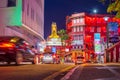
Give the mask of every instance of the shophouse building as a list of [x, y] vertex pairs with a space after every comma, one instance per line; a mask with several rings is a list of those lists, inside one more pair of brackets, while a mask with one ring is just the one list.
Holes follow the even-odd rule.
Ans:
[[[105, 54], [105, 49], [110, 48], [110, 47], [118, 42], [119, 42], [120, 34], [120, 19], [116, 18], [112, 15], [98, 14], [88, 14], [83, 12], [81, 13], [75, 13], [70, 16], [67, 16], [66, 19], [66, 27], [68, 34], [70, 38], [69, 40], [71, 44], [71, 48], [70, 51], [73, 61], [76, 57], [77, 56], [83, 56], [87, 59], [85, 60], [91, 60], [91, 56], [94, 56], [100, 54]], [[120, 57], [120, 44], [117, 49], [115, 54], [113, 54], [117, 57], [116, 58], [117, 61]], [[114, 55], [112, 54], [110, 52], [109, 56], [111, 57]], [[119, 56], [116, 56], [117, 54]]]

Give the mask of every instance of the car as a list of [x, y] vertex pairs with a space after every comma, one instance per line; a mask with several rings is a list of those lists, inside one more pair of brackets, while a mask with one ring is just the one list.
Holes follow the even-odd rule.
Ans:
[[27, 42], [27, 41], [20, 37], [14, 36], [0, 36], [0, 62], [7, 62], [9, 65], [11, 62], [15, 62], [16, 66], [17, 65], [21, 64], [21, 62], [32, 62], [34, 64], [38, 63], [38, 58], [39, 58], [37, 54], [33, 53], [31, 48], [30, 47], [30, 43]]
[[77, 56], [75, 60], [75, 64], [80, 64], [85, 63], [85, 60], [83, 56]]
[[55, 55], [55, 53], [50, 52], [46, 52], [42, 54], [41, 57], [41, 62], [44, 63], [59, 63], [59, 60], [57, 55]]

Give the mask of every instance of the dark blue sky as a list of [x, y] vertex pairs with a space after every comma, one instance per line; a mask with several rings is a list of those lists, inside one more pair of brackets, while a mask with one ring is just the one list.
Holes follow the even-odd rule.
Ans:
[[45, 18], [44, 22], [45, 32], [44, 31], [45, 35], [44, 34], [45, 38], [45, 39], [50, 35], [51, 31], [51, 24], [52, 22], [56, 22], [57, 24], [57, 26], [58, 30], [63, 29], [67, 28], [65, 26], [65, 20], [67, 19], [65, 19], [67, 15], [70, 15], [76, 12], [78, 13], [82, 12], [93, 13], [93, 9], [97, 9], [99, 11], [96, 13], [101, 14], [106, 14], [106, 11], [107, 5], [103, 5], [103, 4], [98, 1], [100, 0], [45, 0], [45, 13], [44, 17], [45, 15], [44, 19]]

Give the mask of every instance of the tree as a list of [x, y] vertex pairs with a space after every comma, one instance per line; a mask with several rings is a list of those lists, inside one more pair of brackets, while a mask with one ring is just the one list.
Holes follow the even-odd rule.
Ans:
[[[58, 31], [58, 34], [61, 39], [62, 47], [62, 49], [65, 49], [66, 45], [65, 46], [65, 41], [69, 39], [68, 35], [66, 31], [67, 30], [62, 29]], [[64, 58], [65, 52], [61, 50], [60, 54], [61, 52], [62, 54], [61, 55], [61, 59], [64, 60]]]
[[62, 45], [63, 46], [64, 41], [68, 39], [69, 38], [67, 32], [66, 34], [66, 30], [62, 29], [58, 31], [58, 35], [59, 35], [61, 39]]
[[60, 36], [62, 45], [63, 47], [65, 45], [65, 41], [69, 39], [69, 37], [66, 31], [67, 30], [62, 29], [58, 31], [58, 35]]
[[[116, 17], [119, 18], [120, 18], [120, 0], [109, 0], [109, 4], [107, 10], [108, 14], [109, 13], [115, 12], [116, 13]], [[107, 0], [100, 0], [100, 2], [104, 3], [104, 5]]]

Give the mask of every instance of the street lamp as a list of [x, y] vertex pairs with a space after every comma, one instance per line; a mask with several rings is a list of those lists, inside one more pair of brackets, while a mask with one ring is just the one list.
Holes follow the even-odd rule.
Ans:
[[109, 17], [104, 17], [104, 19], [106, 22], [106, 41], [107, 39], [106, 44], [106, 48], [109, 48], [109, 30], [107, 20], [108, 22]]
[[109, 17], [105, 16], [107, 17], [102, 18], [106, 21], [106, 62], [109, 62], [109, 57], [108, 50], [107, 50], [109, 47], [109, 34], [108, 21]]

